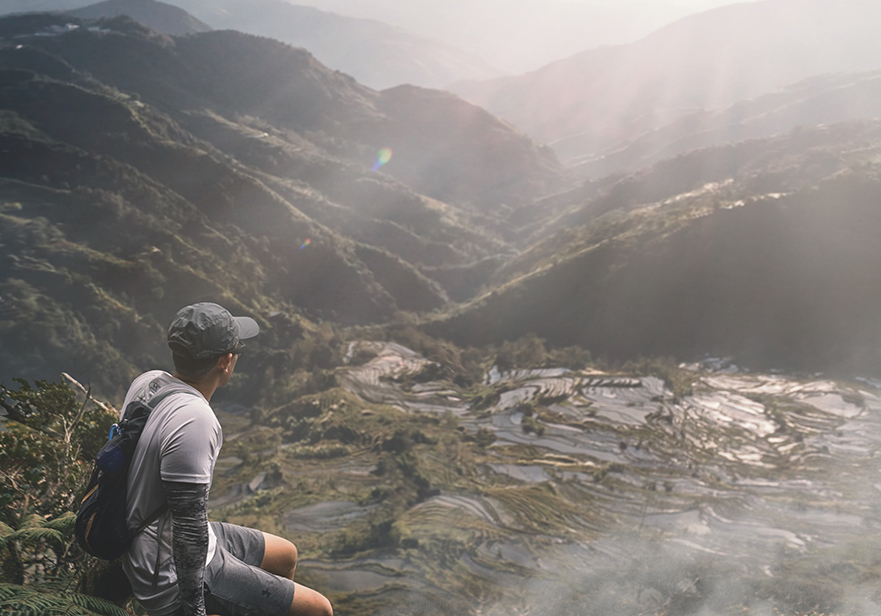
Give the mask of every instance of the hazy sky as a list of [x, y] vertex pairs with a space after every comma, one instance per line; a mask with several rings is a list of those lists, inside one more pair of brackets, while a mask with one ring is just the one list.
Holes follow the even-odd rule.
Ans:
[[308, 5], [347, 16], [377, 19], [416, 34], [443, 41], [475, 54], [504, 72], [517, 73], [538, 68], [548, 63], [600, 45], [632, 42], [663, 26], [692, 13], [736, 3], [729, 0], [288, 0], [294, 3]]
[[[719, 6], [736, 3], [737, 0], [672, 0], [668, 1], [662, 0], [658, 2], [653, 3], [658, 4], [678, 5], [691, 10], [703, 10]], [[648, 0], [556, 0], [562, 3], [572, 2], [571, 3], [605, 6], [639, 6], [653, 4]], [[519, 0], [512, 0], [516, 2]]]

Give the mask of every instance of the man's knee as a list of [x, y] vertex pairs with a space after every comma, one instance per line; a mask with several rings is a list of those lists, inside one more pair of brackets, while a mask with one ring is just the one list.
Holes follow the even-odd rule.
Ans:
[[291, 542], [285, 539], [270, 534], [264, 533], [265, 545], [264, 557], [261, 568], [277, 575], [293, 579], [298, 560], [298, 551], [295, 545]]
[[286, 559], [284, 565], [285, 563], [286, 568], [290, 570], [292, 577], [298, 562], [298, 550], [294, 543], [288, 542], [287, 548], [285, 555]]
[[310, 588], [309, 588], [296, 583], [294, 597], [289, 614], [289, 616], [333, 616], [333, 609], [329, 600], [321, 594]]
[[321, 599], [320, 604], [315, 616], [333, 616], [333, 610], [332, 606], [330, 602], [327, 598], [320, 594]]

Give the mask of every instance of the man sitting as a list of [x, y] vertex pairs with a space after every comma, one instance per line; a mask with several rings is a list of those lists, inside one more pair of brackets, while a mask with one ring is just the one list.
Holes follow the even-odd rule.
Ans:
[[323, 595], [293, 581], [298, 557], [296, 546], [283, 538], [232, 524], [208, 522], [207, 503], [214, 468], [222, 443], [222, 429], [209, 403], [214, 391], [229, 382], [247, 339], [257, 335], [259, 328], [253, 318], [232, 316], [227, 310], [214, 303], [198, 303], [179, 310], [166, 335], [176, 369], [173, 375], [156, 369], [134, 379], [122, 408], [138, 397], [147, 402], [158, 392], [172, 391], [153, 409], [136, 449], [128, 476], [127, 515], [129, 529], [136, 529], [159, 511], [164, 512], [135, 537], [122, 563], [138, 600], [151, 616], [206, 616], [206, 612], [220, 616], [332, 616], [332, 605]]

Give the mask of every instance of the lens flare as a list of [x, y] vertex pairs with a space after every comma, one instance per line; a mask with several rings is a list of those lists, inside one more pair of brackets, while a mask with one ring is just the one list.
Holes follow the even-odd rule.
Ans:
[[304, 242], [300, 247], [299, 250], [301, 250], [306, 247], [310, 245], [312, 242], [311, 238], [307, 238]]
[[383, 166], [387, 164], [391, 161], [393, 154], [392, 150], [389, 148], [381, 148], [378, 152], [376, 161], [373, 167], [374, 172], [379, 169]]

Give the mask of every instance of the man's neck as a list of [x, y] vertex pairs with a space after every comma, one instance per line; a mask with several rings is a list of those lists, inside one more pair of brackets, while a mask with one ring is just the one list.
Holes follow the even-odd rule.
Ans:
[[216, 379], [212, 379], [196, 380], [188, 379], [175, 372], [172, 376], [189, 385], [201, 393], [208, 402], [216, 390], [218, 386]]

